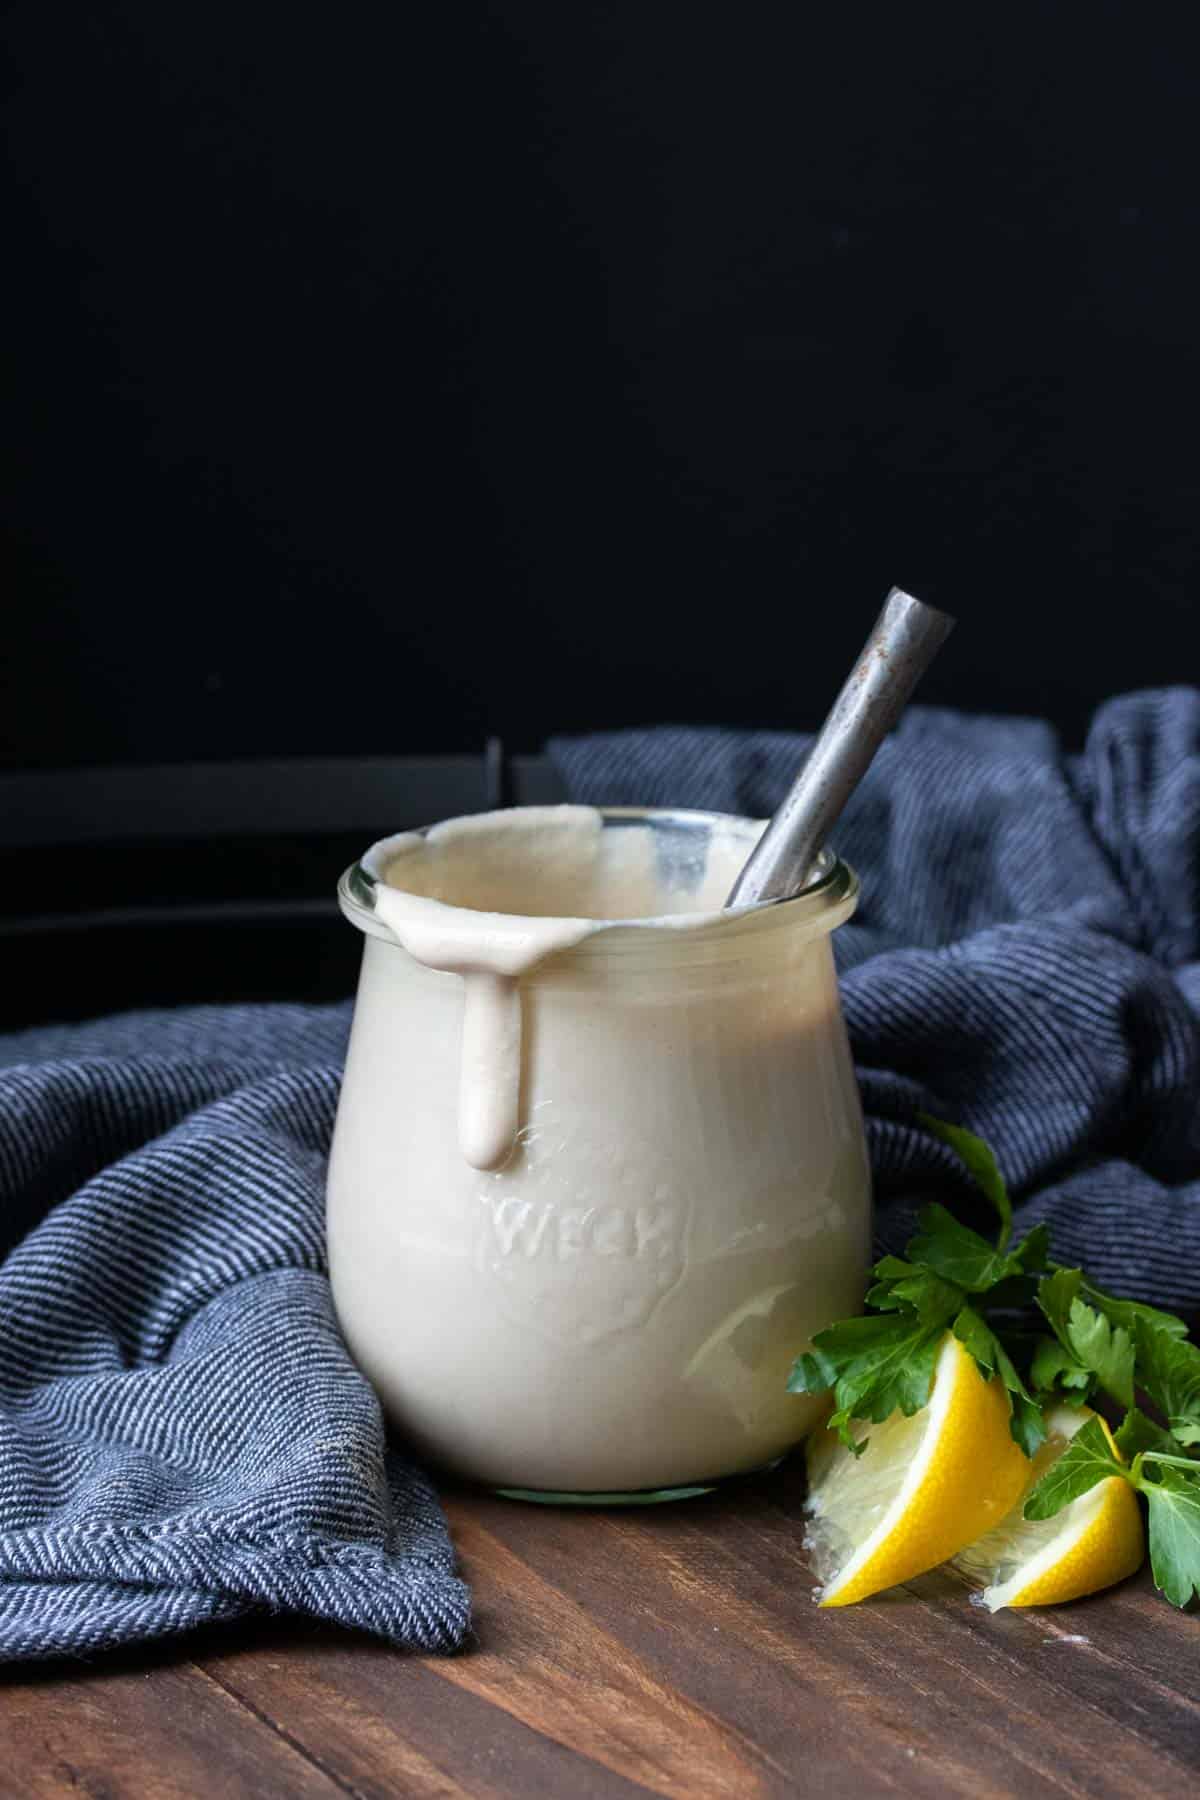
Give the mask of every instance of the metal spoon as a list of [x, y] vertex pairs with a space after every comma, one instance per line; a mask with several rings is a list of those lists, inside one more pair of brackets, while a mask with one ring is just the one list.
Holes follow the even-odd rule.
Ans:
[[918, 681], [953, 628], [955, 618], [893, 587], [859, 658], [826, 719], [800, 771], [730, 891], [726, 906], [790, 897], [802, 889], [829, 834], [888, 732], [893, 728]]

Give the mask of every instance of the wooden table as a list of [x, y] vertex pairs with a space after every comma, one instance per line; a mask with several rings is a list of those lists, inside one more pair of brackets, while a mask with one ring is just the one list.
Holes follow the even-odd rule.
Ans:
[[1067, 1608], [992, 1617], [972, 1606], [956, 1579], [936, 1573], [884, 1598], [836, 1613], [817, 1610], [801, 1543], [799, 1472], [785, 1472], [723, 1495], [655, 1509], [575, 1514], [464, 1494], [449, 1495], [450, 1520], [477, 1600], [477, 1644], [456, 1659], [410, 1658], [367, 1640], [272, 1620], [211, 1631], [170, 1646], [81, 1665], [7, 1669], [0, 1676], [0, 1792], [27, 1800], [60, 1795], [192, 1800], [214, 1796], [545, 1796], [587, 1800], [647, 1793], [682, 1797], [961, 1795], [984, 1797], [1178, 1795], [1194, 1790], [1200, 1763], [1200, 1623], [1157, 1600], [1144, 1576], [1110, 1594]]

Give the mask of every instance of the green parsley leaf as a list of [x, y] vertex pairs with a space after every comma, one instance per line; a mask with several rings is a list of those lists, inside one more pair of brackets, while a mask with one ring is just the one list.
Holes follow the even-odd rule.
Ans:
[[886, 1255], [874, 1267], [875, 1284], [867, 1291], [866, 1304], [881, 1310], [894, 1310], [902, 1304], [899, 1300], [892, 1300], [892, 1287], [894, 1282], [906, 1279], [917, 1272], [914, 1265], [896, 1256]]
[[1135, 1318], [1137, 1384], [1170, 1422], [1172, 1433], [1180, 1443], [1200, 1442], [1200, 1348], [1151, 1325], [1144, 1317]]
[[1028, 1520], [1040, 1520], [1052, 1517], [1099, 1482], [1115, 1474], [1127, 1477], [1128, 1471], [1113, 1455], [1099, 1418], [1087, 1419], [1067, 1448], [1036, 1485], [1024, 1503], [1023, 1516]]
[[1027, 1390], [1000, 1339], [980, 1314], [967, 1304], [954, 1319], [953, 1331], [971, 1354], [985, 1380], [998, 1373], [1006, 1389], [1010, 1408], [1010, 1433], [1026, 1455], [1032, 1457], [1046, 1436], [1041, 1409]]
[[945, 1279], [975, 1294], [985, 1292], [1011, 1271], [1008, 1259], [995, 1250], [978, 1234], [958, 1221], [939, 1202], [924, 1206], [919, 1215], [920, 1230], [907, 1247], [910, 1259]]
[[1102, 1314], [1077, 1299], [1071, 1305], [1068, 1324], [1070, 1345], [1083, 1368], [1092, 1370], [1103, 1388], [1126, 1408], [1133, 1404], [1134, 1346], [1127, 1329], [1114, 1325]]
[[[1060, 1268], [1039, 1283], [1037, 1301], [1064, 1350], [1079, 1369], [1093, 1373], [1101, 1386], [1127, 1409], [1133, 1404], [1134, 1343], [1129, 1332], [1078, 1298], [1083, 1279], [1081, 1270]], [[1080, 1385], [1074, 1379], [1069, 1385]]]
[[913, 1272], [915, 1265], [899, 1257], [892, 1255], [885, 1255], [874, 1267], [873, 1273], [882, 1282], [889, 1282], [895, 1279], [902, 1279]]
[[1136, 1323], [1141, 1320], [1147, 1328], [1164, 1332], [1170, 1337], [1186, 1339], [1189, 1335], [1186, 1322], [1177, 1316], [1139, 1302], [1114, 1297], [1098, 1287], [1084, 1276], [1079, 1294], [1085, 1301], [1103, 1313], [1113, 1324], [1122, 1326], [1134, 1336]]
[[1179, 1607], [1186, 1606], [1194, 1594], [1200, 1594], [1200, 1479], [1171, 1467], [1163, 1468], [1159, 1481], [1151, 1482], [1144, 1479], [1140, 1485], [1148, 1503], [1150, 1554], [1154, 1584], [1171, 1603]]
[[924, 1316], [936, 1311], [943, 1317], [947, 1316], [962, 1299], [962, 1291], [957, 1289], [951, 1294], [947, 1283], [917, 1264], [892, 1256], [886, 1256], [873, 1268], [876, 1280], [866, 1296], [867, 1304], [878, 1310], [898, 1310], [909, 1304]]
[[928, 1402], [938, 1348], [947, 1322], [947, 1316], [924, 1319], [909, 1311], [897, 1315], [869, 1316], [844, 1321], [816, 1335], [812, 1352], [798, 1357], [788, 1382], [789, 1391], [803, 1393], [834, 1391], [835, 1410], [827, 1424], [837, 1431], [843, 1443], [859, 1452], [862, 1447], [848, 1430], [851, 1417], [879, 1422], [898, 1409], [909, 1417]]
[[968, 1305], [964, 1305], [953, 1322], [953, 1332], [970, 1353], [985, 1380], [991, 1378], [995, 1372], [999, 1345], [995, 1335], [980, 1314]]
[[1130, 1408], [1114, 1436], [1118, 1449], [1129, 1463], [1138, 1456], [1149, 1451], [1173, 1453], [1176, 1446], [1176, 1438], [1146, 1417], [1136, 1406]]
[[1010, 1389], [1012, 1415], [1010, 1419], [1010, 1435], [1027, 1457], [1032, 1459], [1046, 1439], [1046, 1429], [1042, 1409], [1036, 1400], [1022, 1389]]
[[1032, 1359], [1030, 1375], [1035, 1391], [1051, 1394], [1066, 1389], [1066, 1396], [1078, 1404], [1085, 1399], [1092, 1385], [1093, 1377], [1090, 1371], [1078, 1363], [1072, 1355], [1056, 1338], [1043, 1336], [1039, 1340]]
[[1065, 1345], [1067, 1323], [1071, 1305], [1078, 1296], [1083, 1279], [1081, 1270], [1060, 1267], [1040, 1282], [1037, 1293], [1037, 1303], [1059, 1339]]
[[1008, 1392], [1011, 1407], [1010, 1432], [1014, 1440], [1030, 1459], [1045, 1440], [1046, 1432], [1042, 1409], [1026, 1388], [1003, 1346], [998, 1340], [997, 1371]]
[[1043, 1222], [1034, 1227], [1011, 1253], [1011, 1261], [1030, 1274], [1041, 1273], [1047, 1266], [1049, 1253], [1050, 1235], [1048, 1225]]
[[840, 1364], [834, 1399], [839, 1406], [855, 1401], [855, 1415], [880, 1422], [898, 1408], [909, 1417], [928, 1402], [936, 1350], [946, 1323], [945, 1318], [930, 1322], [908, 1315], [850, 1320], [819, 1334], [814, 1343], [823, 1360]]
[[926, 1114], [918, 1114], [918, 1121], [926, 1130], [952, 1148], [967, 1168], [976, 1184], [992, 1204], [1000, 1219], [997, 1249], [1002, 1252], [1006, 1249], [1012, 1230], [1012, 1209], [1007, 1188], [991, 1148], [975, 1134]]
[[910, 1305], [920, 1318], [943, 1323], [963, 1301], [964, 1295], [962, 1288], [931, 1273], [919, 1270], [913, 1276], [894, 1284], [890, 1292], [901, 1302]]
[[799, 1355], [793, 1365], [787, 1384], [787, 1391], [798, 1393], [819, 1394], [830, 1390], [838, 1379], [839, 1365], [835, 1359], [825, 1357], [818, 1350]]

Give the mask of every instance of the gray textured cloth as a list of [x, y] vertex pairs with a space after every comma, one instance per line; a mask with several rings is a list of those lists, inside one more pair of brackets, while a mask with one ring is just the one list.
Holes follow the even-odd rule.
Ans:
[[0, 1249], [23, 1238], [0, 1268], [0, 1660], [87, 1652], [262, 1610], [281, 1610], [364, 1629], [405, 1647], [452, 1651], [468, 1630], [469, 1597], [455, 1570], [445, 1522], [427, 1479], [398, 1452], [387, 1452], [378, 1404], [341, 1343], [323, 1270], [323, 1180], [348, 1021], [348, 1007], [247, 1006], [134, 1015], [0, 1039]]

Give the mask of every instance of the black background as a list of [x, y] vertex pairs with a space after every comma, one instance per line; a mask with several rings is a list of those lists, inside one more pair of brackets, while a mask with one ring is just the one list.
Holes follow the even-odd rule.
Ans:
[[665, 719], [813, 726], [893, 580], [960, 612], [963, 623], [923, 693], [946, 704], [1050, 714], [1076, 739], [1092, 706], [1110, 692], [1198, 675], [1196, 414], [1200, 383], [1194, 10], [1185, 6], [747, 5], [516, 4], [315, 8], [26, 3], [9, 10], [5, 452], [11, 460], [3, 739], [9, 762], [36, 764], [471, 748], [496, 731], [514, 748], [535, 748], [548, 732]]

